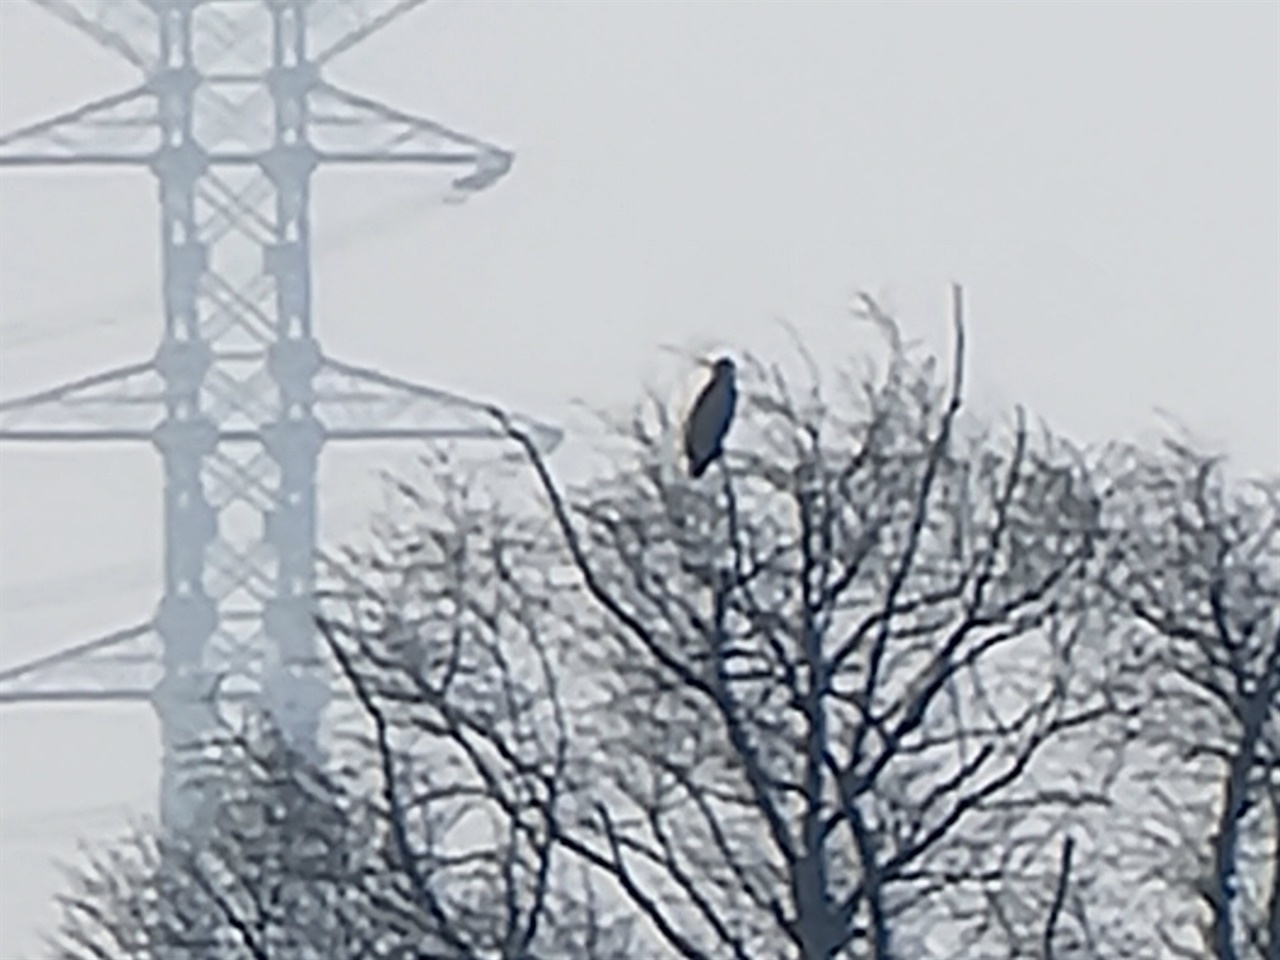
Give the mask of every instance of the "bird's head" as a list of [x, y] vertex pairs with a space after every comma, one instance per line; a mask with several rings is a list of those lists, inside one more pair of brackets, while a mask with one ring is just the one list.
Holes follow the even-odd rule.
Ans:
[[702, 359], [701, 364], [711, 370], [714, 376], [718, 378], [725, 377], [731, 377], [734, 373], [736, 368], [733, 359], [727, 356], [722, 356], [712, 361]]

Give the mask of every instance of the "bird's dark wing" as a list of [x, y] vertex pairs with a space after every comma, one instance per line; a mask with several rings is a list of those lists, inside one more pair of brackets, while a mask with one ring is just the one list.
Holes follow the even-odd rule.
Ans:
[[700, 428], [701, 420], [705, 418], [704, 412], [710, 401], [710, 396], [715, 385], [715, 381], [709, 381], [702, 388], [691, 407], [686, 419], [684, 430], [684, 441], [685, 453], [691, 463], [696, 460], [699, 449], [699, 440], [702, 432]]
[[733, 415], [736, 397], [732, 382], [716, 378], [704, 387], [694, 404], [686, 424], [685, 435], [685, 450], [689, 463], [690, 474], [696, 479], [721, 452], [721, 444]]

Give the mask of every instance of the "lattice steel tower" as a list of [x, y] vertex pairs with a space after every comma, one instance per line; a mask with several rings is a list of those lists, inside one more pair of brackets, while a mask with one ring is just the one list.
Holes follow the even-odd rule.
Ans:
[[[322, 164], [453, 166], [457, 196], [485, 188], [507, 173], [512, 157], [502, 149], [340, 88], [323, 77], [326, 63], [426, 0], [32, 0], [131, 62], [143, 74], [140, 84], [0, 138], [0, 167], [119, 166], [148, 169], [157, 181], [162, 235], [163, 332], [153, 358], [0, 404], [0, 440], [33, 442], [136, 441], [155, 444], [164, 466], [164, 588], [154, 619], [0, 673], [0, 701], [133, 699], [151, 702], [158, 714], [162, 745], [161, 821], [179, 830], [193, 822], [199, 797], [180, 748], [213, 728], [219, 697], [262, 697], [299, 744], [314, 746], [329, 690], [310, 619], [317, 541], [317, 464], [330, 441], [495, 436], [479, 404], [326, 357], [312, 327], [309, 213], [312, 177]], [[530, 423], [553, 446], [557, 431]]]

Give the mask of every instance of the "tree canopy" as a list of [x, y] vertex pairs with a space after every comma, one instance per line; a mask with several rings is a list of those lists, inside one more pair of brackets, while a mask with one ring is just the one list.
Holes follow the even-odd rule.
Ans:
[[487, 958], [510, 960], [977, 958], [1213, 957], [1217, 960], [1274, 960], [1280, 952], [1280, 477], [1241, 482], [1183, 443], [1081, 450], [1019, 411], [1005, 423], [979, 423], [963, 412], [963, 330], [949, 372], [892, 338], [883, 369], [795, 381], [755, 358], [742, 358], [737, 419], [723, 459], [692, 481], [679, 460], [680, 413], [654, 401], [612, 422], [609, 460], [584, 483], [561, 484], [534, 444], [495, 409], [494, 417], [526, 460], [536, 505], [515, 505], [477, 473], [439, 459], [422, 482], [398, 484], [399, 506], [321, 600], [317, 622], [342, 689], [328, 761], [319, 767], [301, 758], [263, 715], [221, 738], [209, 774], [217, 812], [199, 839], [142, 832], [132, 845], [103, 853], [74, 876], [55, 941], [60, 958]]

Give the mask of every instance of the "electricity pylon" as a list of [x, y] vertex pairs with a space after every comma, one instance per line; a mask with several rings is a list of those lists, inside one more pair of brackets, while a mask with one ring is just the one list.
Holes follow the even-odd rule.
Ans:
[[[507, 151], [336, 86], [323, 76], [327, 63], [426, 0], [31, 0], [132, 63], [142, 73], [139, 84], [0, 137], [0, 168], [109, 166], [148, 170], [157, 181], [162, 235], [163, 331], [154, 357], [0, 404], [0, 440], [46, 443], [129, 441], [154, 444], [163, 463], [164, 587], [153, 619], [0, 673], [0, 702], [134, 700], [151, 702], [158, 715], [162, 749], [161, 820], [170, 829], [193, 826], [201, 806], [189, 746], [213, 731], [222, 699], [262, 698], [295, 744], [313, 751], [330, 693], [311, 618], [317, 548], [317, 464], [328, 442], [496, 437], [482, 405], [331, 358], [322, 349], [311, 322], [311, 180], [321, 165], [411, 165], [453, 168], [456, 197], [483, 189], [505, 175], [513, 159]], [[557, 430], [527, 423], [548, 448], [558, 442]]]

